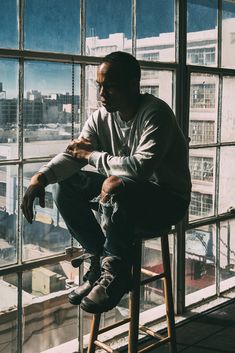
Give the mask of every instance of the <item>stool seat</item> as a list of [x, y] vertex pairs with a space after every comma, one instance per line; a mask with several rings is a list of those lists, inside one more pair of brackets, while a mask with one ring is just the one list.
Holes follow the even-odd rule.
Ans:
[[[128, 353], [141, 353], [148, 352], [152, 350], [157, 353], [157, 349], [156, 348], [167, 343], [169, 344], [169, 353], [177, 353], [176, 344], [175, 324], [174, 313], [174, 309], [172, 291], [171, 271], [168, 236], [171, 226], [156, 231], [156, 230], [135, 229], [134, 252], [133, 250], [134, 256], [132, 268], [132, 286], [129, 298], [129, 317], [106, 327], [101, 329], [99, 329], [101, 314], [97, 314], [93, 315], [90, 334], [90, 338], [87, 353], [94, 353], [97, 346], [108, 352], [113, 353], [118, 351], [113, 349], [104, 343], [98, 340], [98, 335], [120, 326], [129, 322], [128, 343]], [[139, 325], [140, 291], [140, 287], [145, 284], [156, 280], [162, 280], [164, 285], [164, 296], [166, 308], [167, 334], [165, 337], [153, 331], [149, 327]], [[142, 241], [157, 237], [161, 239], [161, 246], [163, 267], [163, 271], [160, 273], [156, 273], [142, 268]], [[146, 345], [142, 348], [138, 350], [139, 345], [138, 336], [140, 330], [156, 340]], [[144, 273], [146, 278], [141, 281], [141, 273]]]

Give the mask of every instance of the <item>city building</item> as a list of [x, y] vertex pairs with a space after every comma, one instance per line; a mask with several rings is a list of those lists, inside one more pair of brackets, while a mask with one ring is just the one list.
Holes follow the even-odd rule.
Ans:
[[[80, 246], [70, 235], [53, 201], [53, 184], [46, 187], [46, 206], [43, 210], [36, 201], [34, 206], [35, 220], [30, 226], [21, 216], [19, 203], [32, 175], [53, 156], [65, 150], [70, 140], [78, 135], [87, 117], [100, 106], [96, 82], [96, 70], [100, 57], [117, 50], [133, 53], [140, 61], [142, 69], [141, 93], [149, 93], [166, 101], [173, 110], [189, 142], [189, 163], [192, 180], [192, 192], [188, 218], [170, 237], [170, 249], [174, 278], [180, 277], [181, 288], [176, 280], [174, 285], [177, 313], [183, 315], [193, 305], [197, 305], [235, 287], [235, 223], [234, 216], [235, 182], [235, 77], [235, 7], [233, 1], [223, 1], [224, 11], [214, 6], [198, 1], [187, 0], [188, 10], [184, 14], [188, 19], [188, 26], [194, 15], [191, 11], [205, 7], [208, 11], [208, 23], [213, 21], [211, 11], [221, 15], [214, 24], [198, 23], [198, 28], [184, 33], [185, 47], [180, 42], [179, 32], [182, 28], [182, 16], [170, 18], [179, 27], [156, 32], [153, 26], [151, 35], [138, 36], [138, 6], [132, 8], [136, 17], [137, 24], [132, 24], [132, 36], [127, 34], [125, 26], [119, 31], [96, 34], [96, 29], [87, 25], [88, 37], [83, 37], [82, 52], [77, 54], [32, 45], [26, 48], [31, 51], [32, 58], [19, 52], [17, 58], [34, 63], [34, 74], [30, 89], [24, 90], [22, 76], [16, 95], [12, 94], [11, 85], [18, 83], [18, 76], [13, 83], [5, 74], [0, 83], [0, 290], [0, 351], [6, 353], [20, 352], [73, 353], [77, 348], [77, 332], [79, 331], [79, 345], [90, 331], [90, 316], [85, 313], [82, 320], [76, 309], [67, 303], [67, 296], [70, 290], [79, 283], [79, 271], [71, 267], [64, 249]], [[145, 320], [149, 321], [162, 316], [163, 290], [161, 282], [142, 287], [141, 311]], [[145, 241], [143, 249], [144, 268], [158, 272], [162, 266], [159, 238]], [[128, 315], [128, 301], [125, 295], [117, 307], [103, 316], [103, 325], [117, 321]], [[15, 58], [9, 58], [10, 63], [4, 58], [9, 56], [8, 45], [2, 45], [0, 35], [0, 74], [9, 65], [9, 72], [15, 70]], [[79, 95], [74, 93], [75, 80], [74, 69], [76, 65], [80, 67], [79, 85], [81, 89]], [[41, 69], [39, 57], [50, 64], [54, 75], [48, 78], [48, 71]], [[186, 65], [177, 55], [179, 48], [185, 52]], [[54, 48], [62, 42], [54, 40], [50, 45]], [[177, 247], [182, 250], [184, 259], [179, 258]], [[63, 76], [63, 69], [68, 67], [70, 74]], [[180, 1], [174, 0], [174, 5], [178, 8]], [[78, 322], [84, 329], [76, 330]], [[89, 24], [91, 14], [84, 20]], [[58, 5], [61, 14], [66, 11]], [[68, 22], [67, 27], [72, 31], [72, 25]], [[29, 70], [25, 64], [25, 77]], [[30, 11], [27, 4], [25, 11]], [[41, 56], [37, 56], [37, 49]]]

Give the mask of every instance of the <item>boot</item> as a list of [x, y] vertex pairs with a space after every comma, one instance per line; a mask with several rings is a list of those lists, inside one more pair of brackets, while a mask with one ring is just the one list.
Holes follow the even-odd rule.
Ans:
[[118, 303], [124, 294], [128, 292], [130, 288], [131, 278], [131, 267], [125, 263], [120, 259], [114, 256], [108, 256], [103, 258], [101, 268], [101, 277], [97, 280], [89, 294], [82, 299], [81, 303], [81, 307], [84, 311], [95, 314], [105, 312], [115, 307]]
[[84, 297], [89, 294], [89, 293], [93, 287], [94, 284], [100, 276], [101, 272], [100, 265], [100, 257], [98, 256], [91, 256], [90, 259], [90, 266], [87, 272], [84, 274], [83, 279], [84, 283], [71, 292], [68, 296], [69, 302], [74, 305], [79, 305]]

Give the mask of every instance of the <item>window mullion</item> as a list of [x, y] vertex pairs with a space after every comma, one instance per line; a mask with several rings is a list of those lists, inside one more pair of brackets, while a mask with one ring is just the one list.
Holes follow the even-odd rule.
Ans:
[[136, 56], [137, 52], [136, 54], [136, 7], [137, 9], [136, 2], [138, 0], [132, 0], [132, 55]]

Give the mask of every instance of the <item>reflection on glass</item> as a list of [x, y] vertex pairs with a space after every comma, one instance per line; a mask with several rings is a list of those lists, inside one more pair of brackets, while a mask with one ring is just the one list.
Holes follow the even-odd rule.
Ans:
[[3, 48], [17, 48], [18, 44], [18, 35], [17, 14], [17, 1], [15, 0], [2, 0], [1, 2], [0, 21], [1, 25], [0, 38], [0, 47]]
[[231, 1], [222, 1], [222, 67], [233, 68], [235, 68], [235, 29], [234, 31], [235, 25], [235, 3], [230, 0]]
[[235, 182], [234, 184], [235, 176], [235, 146], [221, 148], [220, 163], [220, 170], [219, 193], [219, 213], [227, 212], [230, 207], [235, 208]]
[[164, 71], [142, 70], [141, 73], [141, 81], [140, 83], [141, 93], [148, 93], [160, 98], [163, 100], [172, 108], [173, 102], [173, 94], [172, 90], [173, 82], [172, 84], [173, 76], [171, 71]]
[[223, 80], [223, 84], [222, 105], [222, 112], [221, 133], [221, 138], [222, 142], [231, 142], [235, 141], [235, 78], [233, 77], [224, 77]]
[[217, 41], [218, 37], [217, 32], [217, 0], [196, 0], [188, 0], [187, 3], [187, 63], [192, 65], [213, 66], [217, 66]]
[[[5, 275], [1, 277], [0, 282], [0, 352], [2, 353], [17, 352], [17, 296], [18, 298], [17, 289], [18, 284], [17, 281], [17, 274], [11, 274], [9, 275]], [[23, 301], [25, 297], [23, 292]]]
[[189, 209], [189, 217], [191, 221], [196, 219], [210, 216], [214, 214], [214, 205], [215, 183], [215, 164], [216, 160], [215, 155], [215, 148], [205, 148], [203, 149], [190, 149], [189, 164], [191, 176], [192, 184], [191, 202]]
[[142, 60], [153, 61], [161, 61], [166, 62], [175, 61], [175, 43], [174, 20], [174, 1], [172, 0], [167, 1], [157, 0], [137, 0], [136, 9], [137, 7], [136, 30], [137, 41], [136, 39], [137, 58]]
[[0, 266], [3, 266], [14, 263], [16, 260], [16, 227], [17, 217], [16, 213], [17, 207], [17, 170], [15, 166], [0, 166]]
[[100, 100], [100, 98], [97, 86], [96, 80], [97, 66], [87, 65], [86, 68], [86, 77], [85, 98], [85, 119], [87, 119], [90, 115], [91, 114], [100, 107], [102, 106]]
[[[186, 301], [197, 301], [200, 297], [204, 298], [214, 294], [215, 288], [211, 286], [215, 285], [215, 268], [216, 246], [216, 236], [215, 231], [216, 227], [213, 225], [208, 225], [193, 229], [187, 231], [186, 236], [186, 294], [188, 295], [197, 292], [195, 295], [190, 298], [186, 298]], [[203, 290], [207, 288], [207, 292]]]
[[[68, 301], [67, 296], [77, 280], [78, 270], [73, 268], [67, 260], [62, 262], [48, 266], [39, 267], [23, 273], [23, 292], [26, 298], [23, 304], [23, 317], [24, 321], [23, 336], [23, 353], [29, 353], [34, 352], [37, 346], [36, 352], [43, 352], [48, 349], [77, 338], [77, 307], [72, 305]], [[68, 350], [64, 348], [66, 352]]]
[[104, 56], [111, 52], [119, 50], [124, 51], [131, 52], [132, 45], [131, 36], [131, 0], [118, 0], [120, 1], [112, 0], [107, 1], [105, 0], [86, 0], [86, 54], [94, 56]]
[[220, 223], [220, 274], [221, 286], [221, 290], [225, 290], [230, 288], [235, 285], [235, 239], [234, 235], [235, 231], [235, 220], [228, 220]]
[[216, 142], [217, 120], [217, 114], [218, 108], [217, 104], [218, 100], [218, 77], [214, 75], [196, 74], [191, 74], [190, 101], [190, 112], [189, 131], [190, 141], [191, 145], [197, 145], [208, 144]]
[[12, 159], [17, 158], [18, 153], [17, 142], [17, 119], [18, 93], [17, 89], [18, 81], [18, 66], [17, 61], [14, 60], [0, 59], [0, 159]]
[[72, 127], [72, 114], [74, 114], [75, 128], [76, 133], [80, 130], [79, 119], [79, 66], [75, 66], [74, 73], [75, 78], [74, 97], [72, 95], [72, 66], [67, 64], [40, 62], [27, 62], [25, 65], [25, 81], [24, 104], [24, 157], [50, 156], [64, 151], [71, 139]]
[[[64, 252], [66, 247], [70, 246], [70, 235], [64, 224], [54, 203], [52, 195], [53, 185], [48, 185], [46, 189], [45, 201], [46, 207], [42, 208], [39, 206], [38, 199], [35, 200], [34, 207], [34, 220], [32, 224], [28, 223], [24, 217], [23, 222], [23, 239], [24, 243], [23, 250], [23, 257], [25, 260], [29, 260], [37, 258], [46, 257], [59, 252]], [[24, 166], [23, 183], [24, 192], [28, 186], [30, 179], [35, 172], [38, 171], [41, 165], [35, 164], [28, 164]]]
[[24, 5], [24, 33], [25, 49], [69, 53], [79, 54], [80, 50], [80, 0], [49, 0], [51, 1], [43, 0], [25, 0]]

